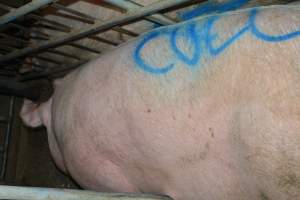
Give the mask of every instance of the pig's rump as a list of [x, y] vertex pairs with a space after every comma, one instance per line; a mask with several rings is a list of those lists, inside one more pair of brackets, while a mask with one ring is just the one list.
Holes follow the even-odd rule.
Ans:
[[111, 52], [105, 54], [70, 74], [56, 86], [51, 109], [51, 121], [47, 127], [54, 135], [51, 140], [56, 140], [60, 155], [60, 162], [77, 182], [86, 188], [104, 191], [131, 192], [147, 192], [165, 194], [177, 199], [226, 199], [231, 200], [250, 199], [297, 199], [300, 195], [300, 109], [299, 105], [300, 95], [299, 74], [300, 17], [299, 8], [296, 6], [259, 9], [249, 9], [241, 12], [197, 18], [174, 26], [169, 26], [153, 30]]

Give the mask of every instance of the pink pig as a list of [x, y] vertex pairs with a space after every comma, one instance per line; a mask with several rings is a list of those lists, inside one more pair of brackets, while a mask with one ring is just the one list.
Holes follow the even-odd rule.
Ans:
[[177, 25], [156, 29], [108, 53], [72, 72], [55, 85], [55, 93], [49, 101], [40, 105], [25, 101], [20, 115], [26, 124], [33, 127], [46, 125], [51, 152], [58, 167], [72, 176], [82, 187], [94, 190], [114, 192], [143, 192], [169, 195], [176, 200], [258, 200], [295, 200], [300, 198], [300, 99], [300, 18], [299, 6], [288, 6], [253, 9], [191, 20]]

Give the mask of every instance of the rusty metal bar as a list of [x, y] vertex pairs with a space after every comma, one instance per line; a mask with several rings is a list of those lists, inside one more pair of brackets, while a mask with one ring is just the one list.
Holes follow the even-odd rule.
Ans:
[[55, 1], [57, 0], [34, 0], [29, 3], [25, 4], [25, 5], [18, 8], [14, 10], [13, 10], [6, 14], [0, 17], [0, 27], [16, 19], [29, 13], [42, 7]]
[[[113, 5], [121, 8], [127, 11], [127, 12], [131, 12], [138, 9], [145, 7], [135, 2], [128, 0], [103, 0], [103, 1]], [[173, 20], [168, 17], [161, 14], [155, 14], [144, 18], [154, 22], [163, 25], [169, 25], [177, 23], [178, 21]]]
[[0, 57], [0, 62], [3, 62], [33, 53], [56, 47], [77, 40], [81, 39], [90, 35], [96, 34], [110, 29], [114, 27], [128, 23], [134, 21], [139, 18], [154, 14], [154, 13], [159, 12], [168, 8], [174, 7], [192, 1], [190, 0], [166, 0], [161, 2], [153, 4], [149, 6], [141, 8], [134, 12], [129, 13], [123, 16], [118, 17], [117, 19], [109, 20], [106, 23], [98, 22], [82, 30], [73, 31], [66, 36], [59, 37], [54, 39], [35, 46], [36, 47], [28, 47], [21, 50], [16, 51], [7, 55]]

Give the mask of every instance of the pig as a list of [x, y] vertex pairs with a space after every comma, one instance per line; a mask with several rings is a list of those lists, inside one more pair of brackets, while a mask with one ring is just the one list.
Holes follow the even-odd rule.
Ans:
[[300, 18], [299, 5], [291, 6], [273, 6], [241, 10], [192, 19], [185, 22], [152, 30], [82, 66], [56, 82], [53, 95], [47, 102], [39, 104], [26, 100], [20, 114], [25, 124], [32, 127], [44, 125], [47, 129], [49, 144], [53, 158], [59, 168], [74, 178], [83, 188], [97, 191], [118, 192], [151, 193], [168, 195], [176, 200], [248, 200], [259, 199], [294, 200], [300, 197], [300, 87], [299, 83], [300, 71]]

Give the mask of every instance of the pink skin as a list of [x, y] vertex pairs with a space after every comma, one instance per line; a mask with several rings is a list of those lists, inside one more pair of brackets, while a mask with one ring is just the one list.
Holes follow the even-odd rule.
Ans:
[[[256, 39], [249, 34], [237, 42], [216, 59], [205, 60], [198, 69], [192, 70], [180, 63], [174, 70], [166, 75], [156, 76], [144, 72], [136, 67], [132, 59], [132, 52], [137, 43], [134, 41], [102, 56], [70, 74], [57, 84], [52, 99], [38, 107], [25, 103], [21, 115], [26, 125], [35, 126], [44, 124], [47, 128], [51, 152], [59, 167], [70, 174], [79, 184], [85, 188], [101, 191], [128, 192], [149, 192], [169, 195], [177, 200], [193, 200], [206, 199], [210, 200], [297, 199], [300, 195], [300, 109], [299, 105], [300, 99], [299, 71], [300, 61], [300, 38], [280, 43], [267, 43]], [[260, 14], [258, 23], [263, 25], [264, 30], [274, 34], [289, 30], [293, 27], [300, 27], [299, 12], [271, 9]], [[239, 26], [244, 21], [244, 13], [224, 18], [216, 25], [216, 29], [223, 30], [223, 37], [230, 35], [228, 31], [233, 26]], [[143, 56], [158, 61], [157, 56], [164, 62], [165, 56], [155, 53], [161, 48], [168, 54], [163, 38], [161, 42], [157, 40], [145, 48]]]

